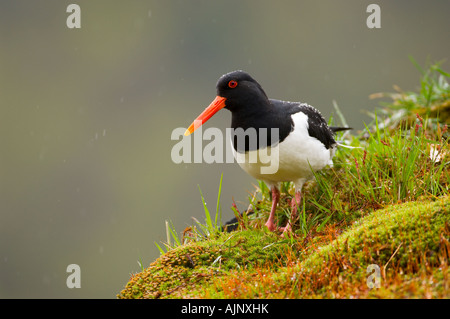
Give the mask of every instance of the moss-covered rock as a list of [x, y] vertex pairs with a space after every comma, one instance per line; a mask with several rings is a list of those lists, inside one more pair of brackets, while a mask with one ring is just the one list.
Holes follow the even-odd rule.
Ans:
[[[161, 256], [147, 268], [140, 273], [132, 275], [128, 283], [118, 296], [118, 298], [160, 298], [193, 296], [192, 291], [208, 282], [212, 277], [216, 278], [226, 275], [228, 271], [235, 269], [247, 270], [262, 266], [269, 263], [276, 264], [283, 259], [284, 251], [290, 248], [285, 241], [281, 241], [279, 237], [273, 233], [259, 230], [247, 230], [231, 233], [223, 233], [214, 238], [181, 246], [168, 252]], [[280, 262], [279, 266], [284, 265]]]
[[[298, 288], [302, 288], [301, 296], [308, 296], [307, 290], [312, 295], [316, 294], [319, 289], [322, 296], [335, 297], [340, 288], [347, 286], [355, 287], [368, 293], [367, 279], [369, 275], [367, 271], [370, 264], [380, 269], [381, 282], [385, 282], [384, 288], [400, 279], [405, 273], [414, 276], [420, 273], [430, 275], [437, 267], [447, 267], [450, 247], [450, 200], [448, 196], [436, 201], [420, 202], [412, 202], [400, 205], [396, 205], [374, 212], [357, 222], [333, 242], [317, 251], [298, 265], [299, 277], [304, 279]], [[371, 295], [377, 295], [374, 289]]]
[[[371, 297], [380, 298], [402, 298], [450, 297], [450, 271], [448, 267], [450, 248], [450, 200], [448, 196], [438, 200], [419, 203], [415, 202], [392, 206], [376, 211], [356, 222], [329, 244], [318, 247], [294, 265], [288, 265], [277, 270], [266, 268], [256, 275], [250, 272], [242, 273], [231, 273], [228, 281], [215, 280], [203, 290], [203, 297], [216, 298], [227, 298], [231, 297], [246, 298], [363, 298]], [[369, 264], [379, 269], [379, 288], [370, 288], [368, 284], [369, 276], [374, 275], [373, 268], [368, 272]], [[232, 291], [229, 289], [230, 283], [236, 288]]]
[[[303, 244], [260, 229], [239, 231], [219, 235], [215, 238], [182, 246], [172, 250], [163, 255], [142, 272], [133, 276], [125, 288], [117, 297], [122, 298], [349, 298], [353, 297], [398, 298], [450, 297], [450, 271], [448, 267], [450, 248], [450, 196], [434, 200], [395, 205], [376, 211], [357, 221], [331, 242], [317, 247], [317, 241]], [[380, 287], [371, 289], [368, 285], [369, 265], [377, 267], [379, 271]]]

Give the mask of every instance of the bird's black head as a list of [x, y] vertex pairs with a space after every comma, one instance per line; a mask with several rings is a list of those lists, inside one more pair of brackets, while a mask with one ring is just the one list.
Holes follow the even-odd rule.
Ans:
[[252, 78], [249, 74], [241, 70], [237, 70], [226, 74], [220, 77], [216, 85], [217, 95], [226, 99], [225, 108], [233, 112], [239, 109], [247, 107], [247, 108], [251, 105], [260, 105], [266, 103], [268, 99], [264, 91], [258, 82]]
[[234, 116], [239, 114], [241, 119], [255, 114], [262, 110], [262, 108], [267, 108], [270, 104], [268, 99], [265, 93], [257, 81], [252, 78], [248, 73], [239, 70], [228, 73], [219, 78], [216, 86], [217, 90], [217, 96], [210, 104], [196, 119], [188, 128], [185, 133], [185, 135], [189, 135], [197, 128], [209, 119], [222, 108], [226, 108], [232, 112]]

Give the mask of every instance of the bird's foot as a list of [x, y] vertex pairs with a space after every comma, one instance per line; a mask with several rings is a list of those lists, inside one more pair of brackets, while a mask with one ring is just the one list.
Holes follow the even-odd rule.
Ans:
[[274, 231], [278, 229], [278, 228], [273, 221], [268, 220], [265, 224], [265, 225], [269, 230], [273, 232]]
[[279, 227], [272, 222], [271, 224], [269, 221], [265, 223], [265, 225], [269, 230], [273, 232], [278, 231], [282, 232], [281, 237], [284, 238], [289, 235], [292, 234], [292, 228], [289, 222], [285, 227]]
[[288, 235], [291, 235], [292, 233], [292, 228], [289, 222], [288, 223], [285, 227], [280, 227], [280, 229], [282, 232], [282, 233], [281, 237], [284, 238]]

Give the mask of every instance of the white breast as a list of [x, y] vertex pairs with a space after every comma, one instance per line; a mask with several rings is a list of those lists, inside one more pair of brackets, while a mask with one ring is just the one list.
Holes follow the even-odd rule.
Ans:
[[303, 112], [299, 112], [292, 115], [292, 119], [294, 123], [294, 130], [279, 144], [275, 146], [258, 150], [241, 153], [236, 152], [233, 148], [235, 158], [243, 170], [253, 177], [264, 181], [271, 186], [284, 181], [293, 181], [299, 191], [305, 182], [313, 177], [312, 170], [316, 171], [321, 169], [328, 165], [332, 165], [332, 157], [334, 156], [335, 146], [327, 150], [323, 143], [308, 134], [308, 124], [307, 117]]

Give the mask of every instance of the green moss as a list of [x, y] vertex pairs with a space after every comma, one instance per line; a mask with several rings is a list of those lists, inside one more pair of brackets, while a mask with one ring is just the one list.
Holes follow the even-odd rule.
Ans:
[[229, 271], [236, 269], [249, 269], [269, 263], [273, 263], [283, 258], [283, 250], [288, 249], [288, 245], [273, 233], [259, 230], [247, 230], [239, 232], [221, 234], [216, 238], [181, 246], [168, 252], [161, 256], [147, 268], [140, 273], [133, 275], [128, 283], [118, 296], [120, 298], [157, 298], [178, 297], [189, 294], [197, 287], [206, 284], [212, 276], [216, 277], [225, 275]]
[[[126, 287], [119, 293], [118, 298], [187, 298], [191, 297], [226, 298], [319, 298], [362, 297], [376, 298], [421, 297], [449, 297], [449, 285], [448, 254], [450, 238], [450, 196], [435, 201], [413, 202], [391, 206], [374, 212], [355, 222], [344, 232], [329, 244], [309, 249], [297, 246], [273, 233], [259, 229], [239, 231], [221, 234], [215, 238], [178, 247], [161, 256], [141, 273], [133, 275]], [[367, 285], [367, 267], [372, 264], [379, 266], [382, 273], [381, 288], [370, 290]]]
[[299, 266], [303, 269], [313, 269], [317, 271], [324, 266], [318, 261], [325, 260], [336, 267], [329, 268], [339, 273], [346, 281], [351, 283], [355, 281], [363, 284], [367, 277], [366, 271], [368, 266], [372, 264], [378, 265], [384, 274], [385, 279], [404, 273], [415, 274], [420, 271], [428, 272], [441, 264], [439, 257], [446, 257], [445, 263], [448, 263], [448, 255], [442, 251], [440, 243], [442, 236], [450, 236], [446, 232], [446, 228], [450, 222], [450, 202], [448, 196], [440, 200], [421, 203], [413, 202], [401, 205], [395, 205], [383, 210], [375, 211], [352, 227], [337, 240], [324, 249], [313, 256]]
[[[222, 284], [218, 279], [205, 287], [202, 296], [212, 298], [230, 297], [226, 285], [232, 283], [239, 292], [235, 293], [231, 297], [243, 298], [349, 298], [353, 297], [388, 298], [413, 297], [417, 298], [434, 297], [450, 297], [450, 284], [448, 264], [450, 233], [450, 196], [438, 200], [420, 203], [414, 202], [392, 206], [374, 212], [350, 226], [347, 230], [329, 244], [319, 247], [294, 266], [290, 265], [276, 269], [271, 268], [262, 276], [257, 277], [250, 271], [245, 273], [234, 274], [227, 284]], [[381, 288], [370, 290], [367, 283], [367, 267], [372, 264], [378, 266], [381, 272]]]

